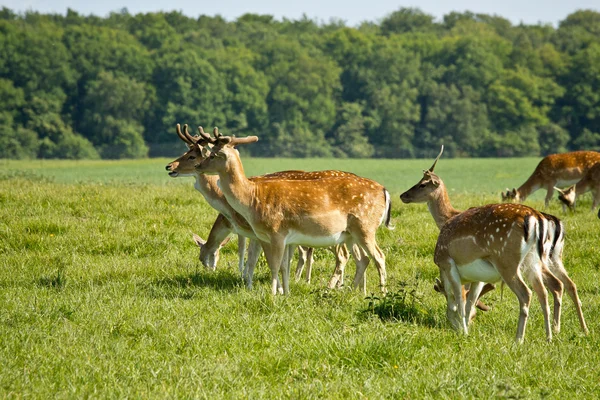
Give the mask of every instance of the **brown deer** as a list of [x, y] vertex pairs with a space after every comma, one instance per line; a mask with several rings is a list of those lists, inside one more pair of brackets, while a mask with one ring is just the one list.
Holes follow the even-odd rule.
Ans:
[[[501, 204], [472, 208], [463, 212], [455, 209], [450, 203], [444, 183], [433, 171], [442, 153], [441, 151], [431, 168], [425, 171], [422, 179], [400, 197], [405, 202], [426, 202], [441, 232], [436, 246], [435, 261], [440, 269], [443, 284], [438, 284], [438, 289], [446, 294], [448, 305], [447, 316], [454, 327], [464, 333], [468, 332], [467, 326], [474, 316], [474, 303], [478, 298], [484, 282], [496, 282], [502, 280], [516, 293], [522, 306], [516, 340], [522, 342], [531, 293], [521, 279], [525, 272], [531, 281], [541, 303], [545, 318], [547, 337], [551, 338], [548, 316], [549, 311], [544, 283], [550, 288], [554, 297], [554, 331], [559, 332], [562, 291], [562, 281], [567, 288], [576, 306], [583, 332], [587, 332], [575, 286], [568, 276], [562, 263], [562, 251], [564, 243], [564, 228], [561, 221], [552, 215], [541, 213], [526, 206]], [[472, 282], [470, 291], [466, 293], [461, 284]]]
[[[200, 136], [190, 136], [187, 125], [181, 131], [181, 126], [177, 124], [176, 133], [188, 146], [188, 151], [177, 159], [167, 165], [166, 169], [171, 177], [193, 176], [196, 180], [195, 187], [205, 198], [210, 205], [221, 213], [216, 219], [206, 241], [194, 233], [193, 237], [194, 241], [200, 248], [200, 260], [208, 269], [215, 270], [219, 257], [219, 250], [226, 243], [231, 232], [236, 232], [238, 236], [239, 268], [248, 288], [252, 288], [253, 272], [261, 252], [261, 247], [249, 225], [227, 202], [217, 183], [218, 177], [198, 173], [195, 169], [195, 164], [205, 158], [208, 152], [205, 147], [209, 143]], [[344, 268], [348, 260], [348, 251], [343, 245], [331, 250], [336, 256], [336, 267], [328, 286], [331, 288], [342, 285]], [[315, 180], [319, 178], [319, 172], [289, 171], [284, 171], [251, 178], [252, 180], [265, 179], [296, 179], [307, 178]], [[312, 265], [312, 259], [307, 260], [309, 249], [299, 247], [299, 265], [307, 264], [307, 280], [310, 284], [310, 273]], [[247, 236], [250, 240], [248, 250], [248, 259], [244, 267], [244, 257]], [[365, 284], [363, 280], [359, 279], [361, 287]]]
[[593, 200], [591, 209], [594, 210], [600, 203], [600, 162], [591, 167], [579, 182], [564, 190], [557, 188], [555, 188], [559, 193], [558, 199], [563, 203], [563, 208], [566, 206], [575, 211], [576, 201], [576, 197], [589, 191], [592, 191]]
[[545, 205], [548, 206], [556, 186], [562, 187], [574, 184], [581, 180], [590, 168], [600, 161], [600, 153], [593, 151], [577, 151], [566, 153], [549, 155], [543, 158], [539, 163], [532, 174], [527, 181], [518, 188], [502, 193], [502, 201], [508, 201], [523, 202], [526, 198], [539, 189], [546, 189]]
[[[411, 203], [427, 203], [428, 208], [439, 230], [448, 220], [462, 212], [454, 208], [450, 201], [444, 184], [433, 172], [436, 165], [443, 152], [443, 145], [439, 154], [430, 168], [424, 172], [424, 176], [418, 183], [408, 190], [400, 195], [401, 201], [406, 204]], [[443, 283], [437, 277], [434, 286], [434, 290], [444, 295]], [[494, 289], [495, 285], [487, 283], [482, 290], [479, 297]], [[488, 311], [489, 307], [484, 304], [478, 298], [476, 307], [484, 311]], [[471, 319], [475, 316], [472, 314]]]
[[[262, 247], [271, 271], [272, 279], [272, 293], [276, 294], [277, 275], [283, 260], [282, 278], [284, 293], [289, 293], [289, 271], [285, 249], [289, 244], [324, 247], [345, 243], [349, 245], [357, 244], [359, 250], [372, 258], [379, 272], [381, 289], [385, 291], [386, 275], [384, 254], [376, 243], [375, 232], [383, 222], [389, 227], [391, 203], [389, 193], [377, 182], [351, 174], [331, 171], [321, 177], [316, 185], [312, 180], [249, 180], [245, 175], [242, 163], [234, 146], [256, 142], [258, 137], [235, 138], [221, 135], [215, 127], [213, 138], [205, 134], [201, 136], [214, 144], [209, 157], [197, 164], [197, 170], [202, 173], [215, 173], [219, 175], [220, 186], [228, 202], [251, 226]], [[364, 273], [368, 259], [356, 267], [355, 286]]]

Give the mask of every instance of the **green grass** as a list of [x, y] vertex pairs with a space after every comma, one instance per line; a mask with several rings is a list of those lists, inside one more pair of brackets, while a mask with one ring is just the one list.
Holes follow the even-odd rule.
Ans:
[[[506, 397], [595, 398], [600, 396], [598, 369], [600, 362], [599, 318], [600, 290], [599, 220], [589, 212], [590, 198], [584, 198], [575, 214], [563, 215], [556, 200], [548, 211], [562, 217], [567, 227], [565, 264], [578, 288], [591, 335], [582, 336], [570, 298], [564, 297], [563, 329], [550, 344], [546, 343], [538, 300], [533, 300], [524, 345], [514, 345], [519, 302], [508, 289], [485, 295], [493, 311], [479, 314], [468, 337], [458, 337], [445, 321], [445, 300], [431, 288], [438, 273], [432, 257], [438, 230], [424, 205], [402, 205], [397, 196], [415, 183], [432, 161], [246, 159], [248, 175], [286, 169], [343, 169], [381, 181], [392, 192], [394, 231], [380, 230], [377, 238], [387, 257], [390, 297], [380, 300], [377, 293], [367, 298], [352, 290], [326, 291], [324, 287], [335, 263], [330, 252], [318, 251], [312, 284], [292, 283], [290, 296], [273, 298], [269, 293], [269, 274], [263, 257], [257, 267], [255, 289], [247, 292], [238, 277], [235, 240], [224, 248], [218, 271], [211, 273], [200, 265], [191, 232], [207, 235], [216, 214], [193, 188], [191, 178], [170, 179], [163, 170], [169, 159], [140, 161], [96, 162], [43, 161], [23, 162], [0, 161], [0, 398], [163, 398], [167, 397], [202, 398], [475, 398]], [[455, 207], [463, 208], [498, 201], [500, 189], [522, 184], [539, 159], [441, 160], [436, 170], [446, 183]], [[372, 266], [367, 270], [369, 291], [376, 292], [377, 274]], [[541, 208], [544, 193], [537, 193], [528, 204]], [[350, 282], [354, 268], [349, 265], [347, 278]]]

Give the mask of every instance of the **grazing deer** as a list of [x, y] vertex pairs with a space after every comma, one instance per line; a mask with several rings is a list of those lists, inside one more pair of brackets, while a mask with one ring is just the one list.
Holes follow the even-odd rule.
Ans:
[[[474, 303], [478, 298], [484, 282], [496, 282], [502, 280], [516, 293], [522, 306], [516, 340], [522, 341], [524, 334], [531, 293], [523, 281], [522, 274], [526, 274], [532, 283], [543, 309], [548, 340], [552, 335], [549, 324], [549, 310], [544, 282], [550, 289], [554, 298], [554, 331], [560, 331], [560, 316], [563, 282], [576, 306], [583, 332], [587, 331], [575, 285], [569, 278], [562, 263], [562, 253], [564, 242], [564, 227], [559, 219], [551, 215], [537, 212], [529, 207], [519, 205], [499, 204], [473, 208], [463, 212], [457, 210], [451, 205], [444, 183], [433, 171], [442, 153], [441, 151], [430, 169], [425, 171], [422, 179], [400, 197], [405, 203], [425, 201], [441, 232], [436, 246], [435, 261], [441, 271], [442, 283], [436, 285], [438, 290], [446, 294], [448, 304], [447, 315], [452, 325], [458, 330], [466, 334], [468, 330], [467, 326], [474, 316]], [[470, 291], [466, 294], [461, 284], [472, 282]]]
[[539, 189], [546, 189], [545, 205], [548, 206], [556, 186], [562, 187], [574, 184], [581, 180], [590, 168], [600, 161], [600, 153], [593, 151], [577, 151], [566, 153], [549, 155], [543, 158], [539, 163], [530, 177], [518, 189], [508, 190], [502, 194], [502, 201], [508, 201], [523, 202], [526, 198]]
[[[203, 149], [209, 143], [199, 136], [191, 136], [188, 131], [188, 126], [184, 125], [183, 130], [177, 123], [176, 134], [190, 147], [186, 153], [167, 165], [166, 169], [171, 177], [192, 176], [196, 179], [195, 187], [205, 198], [211, 206], [220, 212], [206, 240], [195, 234], [193, 236], [194, 241], [200, 248], [200, 260], [208, 269], [215, 270], [219, 257], [219, 249], [228, 242], [228, 238], [232, 231], [238, 234], [239, 269], [245, 281], [248, 288], [252, 288], [253, 271], [262, 250], [251, 228], [247, 223], [227, 202], [217, 183], [218, 177], [198, 173], [195, 169], [195, 164], [209, 153]], [[340, 285], [343, 281], [344, 268], [348, 260], [348, 250], [342, 245], [332, 250], [336, 256], [336, 268], [329, 284], [330, 289]], [[309, 178], [314, 180], [319, 178], [319, 172], [289, 171], [275, 173], [251, 178], [252, 180], [265, 179], [296, 179]], [[308, 252], [313, 249], [299, 248], [299, 265], [307, 264], [307, 279], [310, 283], [310, 273], [312, 265], [312, 258], [307, 260]], [[244, 267], [244, 256], [246, 245], [246, 237], [250, 238], [247, 263]], [[363, 281], [359, 280], [360, 286], [364, 285]]]
[[575, 209], [576, 201], [576, 197], [591, 190], [593, 198], [591, 210], [594, 210], [600, 203], [600, 162], [591, 167], [579, 182], [572, 186], [564, 190], [556, 188], [559, 193], [559, 199], [563, 204], [563, 208], [566, 206], [573, 210]]
[[[272, 293], [276, 295], [276, 285], [278, 273], [283, 260], [282, 278], [284, 293], [289, 293], [289, 271], [285, 248], [289, 244], [324, 247], [345, 243], [350, 245], [357, 244], [359, 250], [373, 259], [379, 273], [381, 290], [385, 291], [386, 274], [384, 254], [376, 243], [375, 232], [383, 222], [389, 227], [391, 205], [389, 193], [377, 182], [351, 174], [335, 171], [323, 172], [316, 185], [314, 180], [249, 180], [245, 175], [242, 163], [234, 146], [256, 142], [258, 137], [235, 138], [221, 135], [215, 127], [214, 138], [201, 132], [202, 138], [213, 143], [209, 157], [197, 164], [197, 170], [202, 173], [218, 173], [220, 186], [228, 202], [251, 226], [262, 247], [271, 271], [272, 279]], [[357, 260], [357, 272], [354, 283], [363, 276], [369, 258], [362, 257]]]

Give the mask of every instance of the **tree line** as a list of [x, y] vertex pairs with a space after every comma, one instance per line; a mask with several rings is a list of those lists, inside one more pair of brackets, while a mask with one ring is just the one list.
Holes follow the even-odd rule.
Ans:
[[499, 16], [466, 12], [446, 14], [441, 21], [415, 8], [402, 8], [377, 21], [349, 28], [343, 21], [277, 20], [268, 15], [246, 14], [231, 22], [219, 16], [188, 17], [176, 11], [132, 15], [125, 9], [102, 17], [81, 15], [70, 9], [66, 14], [16, 13], [4, 7], [0, 13], [0, 158], [134, 158], [181, 153], [182, 145], [173, 132], [177, 122], [209, 128], [217, 125], [224, 134], [257, 135], [260, 141], [244, 150], [255, 156], [300, 157], [372, 157], [401, 158], [433, 156], [444, 143], [448, 156], [465, 157], [539, 156], [568, 150], [600, 148], [600, 12], [583, 10], [570, 14], [558, 24], [516, 25]]

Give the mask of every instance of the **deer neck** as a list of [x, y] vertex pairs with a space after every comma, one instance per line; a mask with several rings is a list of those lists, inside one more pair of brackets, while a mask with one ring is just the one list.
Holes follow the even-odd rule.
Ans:
[[222, 191], [219, 186], [219, 177], [216, 175], [207, 175], [199, 173], [196, 173], [195, 177], [196, 181], [194, 186], [205, 198], [209, 205], [221, 213], [230, 218], [233, 212], [231, 207], [228, 203]]
[[242, 163], [237, 154], [232, 154], [227, 161], [224, 170], [219, 172], [220, 188], [228, 202], [233, 208], [237, 212], [247, 219], [250, 210], [252, 206], [255, 190], [255, 183], [248, 179], [245, 174]]
[[431, 193], [427, 202], [428, 208], [439, 229], [451, 218], [461, 213], [462, 212], [454, 208], [450, 202], [448, 194], [443, 183], [441, 183], [438, 189]]
[[525, 200], [529, 195], [538, 189], [542, 187], [542, 183], [538, 179], [538, 178], [532, 175], [526, 182], [516, 189], [519, 201], [521, 202]]

